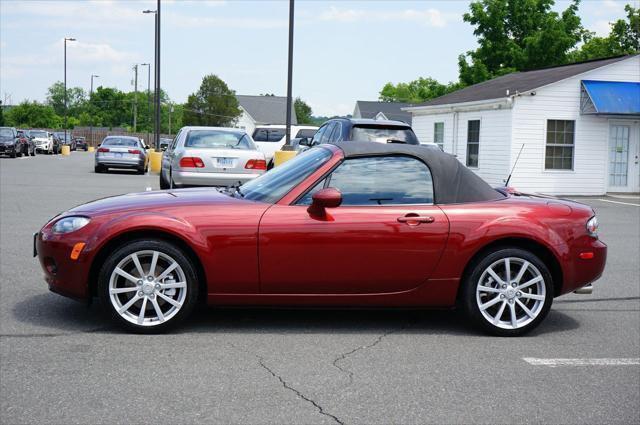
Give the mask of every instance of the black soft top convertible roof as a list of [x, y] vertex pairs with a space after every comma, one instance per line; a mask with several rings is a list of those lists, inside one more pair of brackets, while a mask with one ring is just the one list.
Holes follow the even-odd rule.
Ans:
[[434, 202], [438, 204], [463, 203], [504, 199], [505, 196], [494, 189], [474, 173], [463, 165], [453, 156], [436, 149], [421, 146], [396, 143], [384, 143], [348, 141], [331, 143], [343, 150], [345, 158], [385, 155], [402, 155], [414, 157], [423, 162], [430, 168], [434, 185]]

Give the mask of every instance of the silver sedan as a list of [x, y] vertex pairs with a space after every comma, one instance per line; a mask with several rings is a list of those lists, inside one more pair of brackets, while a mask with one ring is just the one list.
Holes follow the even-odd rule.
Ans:
[[136, 137], [126, 136], [107, 136], [101, 143], [96, 151], [95, 158], [95, 172], [100, 173], [105, 171], [109, 168], [126, 169], [133, 169], [137, 170], [139, 174], [143, 174], [148, 170], [149, 158], [146, 151], [148, 147], [144, 145], [142, 141]]
[[267, 168], [264, 154], [258, 150], [252, 138], [244, 130], [233, 128], [209, 127], [183, 127], [176, 137], [163, 154], [160, 178], [160, 189], [167, 189], [171, 187], [194, 186], [232, 186], [244, 183], [263, 174]]

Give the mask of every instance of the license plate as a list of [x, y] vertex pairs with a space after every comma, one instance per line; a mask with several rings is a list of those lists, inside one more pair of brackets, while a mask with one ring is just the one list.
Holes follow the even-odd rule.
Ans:
[[114, 153], [114, 157], [117, 158], [121, 158], [123, 157], [123, 153]]
[[232, 168], [234, 165], [234, 158], [216, 158], [216, 164], [218, 168]]

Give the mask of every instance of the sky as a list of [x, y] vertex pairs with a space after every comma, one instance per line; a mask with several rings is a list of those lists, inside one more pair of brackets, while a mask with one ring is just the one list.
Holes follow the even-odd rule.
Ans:
[[[461, 19], [469, 7], [469, 1], [455, 0], [427, 1], [344, 1], [296, 0], [295, 18], [293, 95], [301, 97], [312, 107], [314, 115], [332, 116], [352, 113], [357, 100], [376, 100], [384, 84], [410, 81], [419, 77], [432, 77], [444, 82], [457, 80], [457, 58], [459, 54], [474, 49], [477, 44], [472, 27]], [[154, 18], [141, 11], [156, 8], [156, 0], [72, 0], [66, 1], [0, 0], [0, 99], [16, 104], [26, 99], [45, 101], [47, 88], [54, 82], [63, 80], [63, 37], [75, 37], [77, 41], [67, 43], [67, 85], [89, 90], [91, 73], [99, 75], [94, 84], [131, 91], [134, 63], [154, 63]], [[189, 94], [197, 90], [204, 75], [217, 74], [238, 94], [253, 95], [268, 93], [286, 96], [288, 33], [288, 1], [249, 0], [161, 0], [161, 83], [173, 102], [184, 103]], [[625, 3], [637, 4], [639, 0], [583, 0], [580, 10], [583, 26], [601, 35], [609, 34], [609, 23], [623, 17]], [[147, 68], [140, 68], [139, 87], [147, 86]], [[557, 0], [555, 10], [568, 7], [569, 1]]]

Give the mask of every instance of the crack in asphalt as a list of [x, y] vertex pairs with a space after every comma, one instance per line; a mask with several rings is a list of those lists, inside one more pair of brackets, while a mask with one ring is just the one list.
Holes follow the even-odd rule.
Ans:
[[341, 367], [338, 363], [344, 360], [348, 357], [360, 351], [372, 348], [379, 344], [383, 339], [392, 334], [398, 332], [407, 328], [408, 324], [396, 329], [391, 330], [380, 335], [370, 344], [362, 346], [357, 347], [351, 350], [340, 355], [332, 362], [333, 366], [342, 372], [348, 374], [348, 382], [346, 386], [350, 386], [353, 382], [354, 373], [346, 368]]
[[337, 423], [341, 425], [344, 425], [344, 422], [334, 415], [328, 412], [326, 412], [322, 406], [312, 399], [308, 397], [298, 390], [286, 382], [281, 376], [277, 374], [264, 363], [264, 359], [258, 356], [255, 356], [258, 358], [260, 366], [268, 372], [274, 377], [278, 379], [284, 388], [289, 390], [295, 393], [299, 397], [304, 400], [310, 403], [317, 409], [318, 409], [319, 413], [332, 419]]
[[264, 358], [259, 355], [254, 353], [250, 353], [245, 350], [238, 347], [231, 343], [228, 343], [233, 349], [247, 353], [253, 356], [258, 360], [258, 364], [272, 376], [278, 380], [284, 388], [292, 392], [305, 401], [313, 405], [317, 409], [319, 413], [330, 418], [338, 424], [342, 425], [346, 424], [344, 422], [334, 415], [326, 411], [320, 404], [304, 394], [299, 390], [295, 388], [288, 383], [279, 375], [266, 365]]

